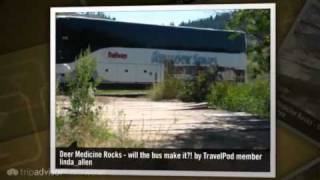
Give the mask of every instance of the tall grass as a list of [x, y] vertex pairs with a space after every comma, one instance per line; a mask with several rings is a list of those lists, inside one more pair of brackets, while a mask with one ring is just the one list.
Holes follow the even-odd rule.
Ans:
[[208, 94], [207, 99], [210, 105], [218, 107], [224, 109], [234, 111], [238, 111], [251, 113], [257, 115], [261, 117], [268, 118], [269, 116], [270, 94], [269, 81], [266, 79], [258, 79], [251, 82], [241, 84], [226, 82], [218, 82], [212, 85], [210, 89], [210, 93]]
[[212, 83], [213, 79], [213, 78], [209, 76], [213, 74], [206, 72], [202, 72], [204, 73], [199, 73], [199, 74], [194, 81], [185, 81], [171, 77], [168, 78], [162, 82], [154, 85], [151, 89], [148, 95], [152, 100], [178, 99], [188, 102], [193, 101], [197, 102], [204, 101], [209, 91], [210, 84]]
[[171, 99], [175, 99], [178, 95], [183, 86], [183, 85], [182, 81], [179, 80], [171, 77], [160, 83], [153, 85], [153, 86], [149, 92], [148, 95], [152, 100], [158, 100]]
[[247, 112], [262, 117], [267, 118], [269, 117], [270, 93], [269, 80], [268, 76], [261, 76], [249, 82], [243, 83], [239, 83], [223, 81], [215, 81], [215, 77], [211, 77], [213, 73], [200, 73], [194, 81], [184, 81], [173, 78], [170, 78], [161, 83], [155, 85], [150, 91], [149, 95], [152, 100], [173, 99], [178, 99], [189, 102], [190, 101], [196, 102], [207, 101], [209, 105], [232, 111], [236, 111]]
[[[99, 83], [99, 77], [95, 77], [96, 73], [96, 62], [92, 56], [90, 56], [90, 48], [80, 53], [79, 57], [77, 58], [74, 71], [68, 74], [67, 73], [66, 84], [68, 88], [68, 97], [69, 105], [65, 107], [57, 104], [57, 116], [56, 121], [57, 143], [58, 146], [68, 146], [75, 141], [79, 147], [106, 146], [114, 144], [124, 147], [128, 146], [129, 143], [135, 145], [135, 141], [129, 138], [128, 132], [131, 126], [124, 123], [121, 124], [119, 130], [115, 131], [108, 127], [108, 120], [101, 121], [101, 106], [96, 106], [95, 102], [96, 98], [94, 94]], [[62, 109], [67, 109], [63, 114]]]

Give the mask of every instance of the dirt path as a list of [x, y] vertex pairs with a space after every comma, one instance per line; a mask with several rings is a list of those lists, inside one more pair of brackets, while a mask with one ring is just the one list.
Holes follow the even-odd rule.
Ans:
[[98, 104], [103, 105], [103, 120], [108, 120], [108, 126], [113, 129], [123, 131], [123, 127], [127, 128], [125, 133], [130, 137], [136, 140], [143, 141], [146, 147], [177, 148], [189, 148], [238, 149], [269, 149], [269, 121], [258, 119], [246, 113], [237, 113], [201, 108], [203, 104], [176, 102], [178, 101], [166, 101], [156, 102], [143, 98], [104, 97], [97, 97]]

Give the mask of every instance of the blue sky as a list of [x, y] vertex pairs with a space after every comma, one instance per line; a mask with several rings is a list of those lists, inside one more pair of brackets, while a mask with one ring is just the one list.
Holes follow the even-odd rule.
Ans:
[[181, 10], [177, 11], [148, 11], [138, 12], [134, 11], [110, 12], [105, 12], [105, 15], [116, 18], [117, 21], [131, 22], [147, 24], [168, 25], [172, 22], [176, 25], [179, 25], [182, 21], [186, 22], [189, 20], [193, 20], [210, 17], [211, 16], [215, 17], [216, 13], [223, 12], [229, 12], [232, 10]]

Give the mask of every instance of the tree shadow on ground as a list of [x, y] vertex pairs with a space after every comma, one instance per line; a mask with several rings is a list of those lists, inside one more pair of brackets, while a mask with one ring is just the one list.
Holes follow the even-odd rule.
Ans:
[[249, 149], [264, 150], [269, 149], [270, 145], [270, 121], [258, 119], [257, 117], [249, 116], [230, 116], [216, 117], [210, 116], [212, 117], [208, 117], [207, 121], [199, 124], [203, 125], [198, 128], [190, 129], [187, 133], [181, 134], [176, 135], [169, 143], [164, 144], [163, 148], [181, 148], [204, 149]]

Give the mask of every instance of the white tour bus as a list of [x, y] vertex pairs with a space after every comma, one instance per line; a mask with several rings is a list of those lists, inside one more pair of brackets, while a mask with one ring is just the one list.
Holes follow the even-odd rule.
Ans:
[[167, 26], [151, 25], [113, 21], [102, 19], [73, 16], [63, 16], [61, 15], [56, 18], [56, 74], [58, 82], [63, 82], [66, 74], [73, 71], [75, 64], [75, 60], [80, 52], [90, 47], [92, 55], [97, 62], [97, 66], [95, 77], [99, 77], [103, 83], [126, 84], [150, 84], [163, 81], [166, 68], [166, 62], [171, 62], [174, 76], [191, 81], [196, 75], [198, 70], [208, 68], [214, 66], [218, 68], [222, 80], [242, 82], [244, 81], [246, 66], [246, 48], [245, 33], [237, 31], [230, 31], [199, 28]]

